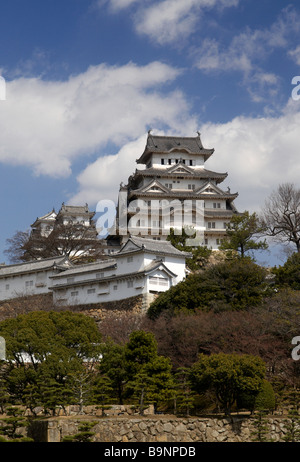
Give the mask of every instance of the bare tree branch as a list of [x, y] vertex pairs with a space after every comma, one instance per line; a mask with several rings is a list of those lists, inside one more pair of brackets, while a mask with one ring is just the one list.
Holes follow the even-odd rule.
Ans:
[[291, 243], [295, 244], [298, 252], [300, 252], [300, 189], [298, 189], [291, 183], [280, 184], [276, 191], [274, 191], [266, 201], [262, 212], [261, 221], [265, 235], [273, 237], [277, 242], [286, 243]]

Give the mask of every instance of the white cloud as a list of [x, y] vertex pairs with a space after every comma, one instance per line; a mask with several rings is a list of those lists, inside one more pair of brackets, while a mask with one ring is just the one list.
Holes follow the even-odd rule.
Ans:
[[281, 183], [288, 182], [299, 183], [300, 171], [300, 159], [299, 155], [300, 135], [299, 127], [300, 121], [300, 109], [296, 102], [289, 102], [281, 115], [277, 117], [256, 118], [246, 117], [237, 117], [225, 124], [206, 124], [201, 128], [203, 144], [208, 147], [215, 147], [215, 153], [207, 163], [206, 167], [216, 171], [228, 172], [228, 177], [225, 181], [226, 186], [230, 186], [232, 192], [238, 191], [240, 195], [236, 203], [241, 210], [254, 210], [259, 211], [268, 195]]
[[[251, 97], [252, 101], [259, 102], [274, 97], [279, 90], [280, 80], [278, 76], [273, 73], [265, 71], [266, 61], [274, 51], [283, 50], [287, 51], [289, 44], [294, 33], [299, 33], [300, 27], [300, 15], [290, 7], [282, 11], [276, 21], [267, 28], [263, 29], [252, 29], [248, 27], [232, 38], [229, 44], [213, 38], [206, 38], [198, 49], [194, 50], [192, 54], [196, 67], [205, 73], [228, 72], [241, 72], [243, 79], [242, 83], [247, 89]], [[293, 51], [289, 51], [289, 55], [296, 60], [300, 58], [299, 47]]]
[[35, 173], [61, 177], [71, 174], [72, 161], [80, 156], [94, 154], [105, 147], [108, 142], [121, 146], [146, 131], [150, 124], [158, 124], [170, 126], [174, 129], [181, 126], [184, 122], [194, 124], [193, 118], [188, 116], [188, 105], [181, 91], [169, 91], [164, 85], [173, 82], [180, 73], [179, 70], [159, 62], [153, 62], [142, 67], [132, 63], [120, 67], [103, 64], [91, 67], [81, 74], [72, 76], [66, 81], [46, 81], [36, 78], [19, 78], [7, 82], [6, 101], [2, 102], [0, 116], [1, 137], [0, 154], [0, 162], [14, 165], [25, 165], [31, 167]]
[[221, 43], [214, 39], [205, 39], [201, 46], [195, 53], [196, 66], [200, 69], [206, 71], [222, 70], [229, 71], [234, 71], [238, 70], [247, 73], [258, 67], [274, 50], [283, 49], [288, 46], [290, 34], [299, 32], [300, 28], [300, 16], [297, 12], [290, 8], [286, 8], [281, 13], [277, 20], [270, 27], [263, 29], [252, 29], [248, 27], [242, 32], [232, 38], [230, 44]]
[[[236, 205], [240, 211], [247, 210], [259, 212], [265, 199], [279, 184], [287, 181], [298, 184], [300, 175], [300, 159], [299, 155], [300, 135], [299, 129], [300, 121], [300, 108], [298, 103], [290, 100], [281, 115], [274, 117], [256, 118], [239, 116], [224, 124], [206, 123], [200, 128], [203, 145], [208, 148], [215, 148], [214, 155], [206, 162], [206, 168], [218, 172], [228, 172], [228, 177], [220, 186], [225, 190], [229, 186], [232, 192], [238, 192], [239, 196], [236, 201]], [[146, 141], [146, 134], [125, 145], [114, 155], [105, 156], [90, 164], [78, 177], [79, 191], [72, 199], [71, 203], [88, 203], [93, 205], [102, 199], [110, 199], [116, 202], [121, 182], [127, 183], [128, 177], [139, 167], [135, 162], [144, 150]], [[194, 136], [187, 126], [183, 126], [180, 135], [185, 136]], [[165, 134], [160, 132], [153, 130], [153, 134]]]
[[146, 35], [154, 41], [160, 44], [178, 43], [183, 39], [189, 36], [195, 31], [196, 25], [199, 26], [199, 21], [202, 13], [205, 9], [230, 7], [237, 6], [240, 0], [164, 0], [152, 4], [149, 6], [139, 8], [135, 18], [135, 26], [138, 33]]
[[297, 65], [300, 65], [300, 45], [294, 49], [289, 51], [289, 56], [294, 60]]
[[136, 159], [140, 156], [144, 149], [146, 142], [146, 135], [143, 135], [137, 139], [124, 145], [117, 154], [100, 157], [94, 162], [88, 165], [85, 169], [77, 178], [79, 186], [79, 191], [69, 202], [73, 204], [83, 203], [87, 203], [94, 206], [99, 200], [106, 199], [117, 201], [120, 183], [122, 182], [126, 184], [128, 178], [134, 171], [136, 167]]

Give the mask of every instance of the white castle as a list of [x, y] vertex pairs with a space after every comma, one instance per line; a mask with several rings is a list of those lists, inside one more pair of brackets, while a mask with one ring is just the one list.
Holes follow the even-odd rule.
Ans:
[[[226, 225], [237, 211], [234, 205], [234, 200], [238, 195], [221, 189], [220, 184], [227, 178], [227, 173], [218, 173], [205, 169], [205, 162], [213, 153], [215, 149], [204, 149], [199, 134], [195, 137], [154, 136], [149, 132], [145, 149], [136, 163], [144, 165], [144, 169], [138, 169], [128, 180], [128, 184], [120, 187], [120, 191], [126, 198], [126, 221], [128, 233], [107, 236], [106, 243], [110, 252], [95, 262], [75, 265], [67, 257], [62, 256], [12, 265], [1, 265], [0, 270], [0, 300], [4, 301], [24, 295], [52, 293], [55, 304], [64, 306], [80, 304], [93, 304], [122, 300], [140, 295], [144, 298], [144, 307], [147, 308], [155, 296], [183, 280], [187, 276], [186, 260], [190, 255], [175, 248], [166, 240], [171, 228], [182, 229], [183, 225], [192, 227], [195, 231], [200, 231], [198, 243], [216, 251], [226, 232]], [[35, 221], [32, 226], [33, 232], [50, 233], [57, 220], [80, 220], [83, 225], [90, 226], [94, 214], [85, 207], [73, 207], [64, 205], [58, 215], [53, 211]], [[117, 222], [120, 216], [120, 202], [117, 207]], [[130, 229], [134, 230], [134, 235], [130, 234]], [[141, 202], [145, 207], [141, 211]]]

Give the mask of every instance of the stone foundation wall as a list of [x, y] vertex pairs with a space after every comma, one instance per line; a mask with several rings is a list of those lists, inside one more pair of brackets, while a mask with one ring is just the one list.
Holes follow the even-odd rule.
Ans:
[[0, 303], [0, 322], [6, 319], [15, 317], [19, 315], [41, 310], [46, 311], [70, 311], [84, 314], [93, 318], [97, 323], [109, 316], [113, 313], [117, 317], [123, 315], [124, 313], [139, 314], [145, 311], [148, 302], [143, 295], [140, 295], [122, 300], [95, 304], [78, 305], [68, 306], [57, 306], [53, 304], [52, 292], [51, 294], [25, 296]]
[[[164, 415], [165, 416], [116, 417], [90, 418], [93, 422], [97, 422], [91, 431], [95, 433], [92, 441], [106, 443], [166, 442], [172, 443], [223, 442], [253, 442], [255, 438], [252, 432], [255, 432], [254, 419], [250, 417], [235, 416], [230, 418], [199, 418], [195, 417], [181, 418]], [[43, 442], [61, 442], [66, 435], [73, 435], [77, 433], [81, 422], [87, 420], [87, 416], [77, 416], [76, 418], [64, 417], [52, 418], [42, 422], [36, 425], [43, 425], [43, 432], [40, 427], [35, 428]], [[284, 442], [284, 436], [287, 432], [285, 419], [278, 417], [268, 417], [268, 424], [269, 432], [266, 436], [269, 441]]]

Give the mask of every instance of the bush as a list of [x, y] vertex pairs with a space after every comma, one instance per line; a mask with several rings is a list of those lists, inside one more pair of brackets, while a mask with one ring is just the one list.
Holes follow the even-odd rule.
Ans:
[[253, 394], [245, 393], [240, 394], [237, 400], [237, 405], [239, 409], [247, 409], [253, 412], [254, 410], [263, 411], [269, 411], [274, 410], [275, 406], [275, 394], [272, 386], [267, 380], [263, 380], [261, 387], [257, 394]]

